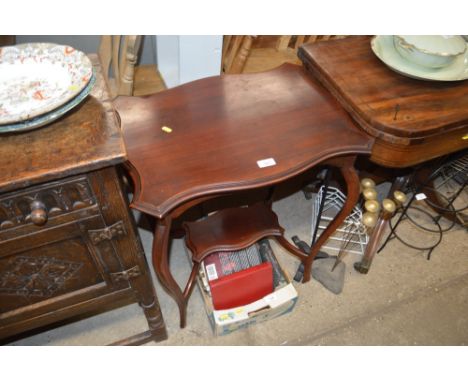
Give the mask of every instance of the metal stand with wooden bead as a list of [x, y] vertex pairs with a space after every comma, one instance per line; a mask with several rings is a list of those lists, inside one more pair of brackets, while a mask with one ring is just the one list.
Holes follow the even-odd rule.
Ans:
[[[373, 182], [369, 183], [369, 179], [363, 179], [361, 182], [363, 196], [366, 200], [365, 205], [366, 213], [363, 214], [363, 224], [368, 228], [370, 239], [364, 255], [361, 261], [354, 264], [354, 269], [361, 273], [367, 274], [370, 268], [374, 255], [377, 250], [378, 245], [389, 220], [392, 218], [398, 208], [402, 206], [406, 199], [406, 195], [402, 192], [397, 190], [393, 192], [393, 200], [388, 198], [382, 200], [382, 209], [379, 203], [376, 199], [377, 195]], [[378, 213], [381, 208], [380, 215]]]
[[[360, 183], [361, 183], [361, 192], [365, 200], [364, 206], [367, 212], [364, 213], [362, 217], [362, 223], [367, 227], [375, 225], [377, 218], [377, 212], [379, 211], [380, 207], [379, 203], [376, 200], [377, 196], [377, 192], [375, 189], [375, 183], [372, 179], [368, 178], [363, 178]], [[347, 245], [347, 241], [351, 239], [351, 237], [347, 237], [349, 238], [345, 238], [344, 242], [339, 252], [335, 262], [332, 268], [332, 272], [339, 263], [340, 263], [346, 252], [345, 251]]]

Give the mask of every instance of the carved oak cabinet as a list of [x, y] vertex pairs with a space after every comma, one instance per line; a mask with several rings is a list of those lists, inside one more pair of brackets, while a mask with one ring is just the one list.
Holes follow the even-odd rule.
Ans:
[[117, 342], [117, 344], [137, 344], [152, 340], [158, 341], [167, 338], [166, 330], [141, 244], [122, 189], [116, 166], [127, 159], [118, 121], [109, 98], [96, 57], [93, 57], [97, 81], [92, 93], [80, 107], [49, 126], [26, 133], [0, 136], [1, 170], [0, 175], [0, 339], [6, 341], [16, 334], [72, 317], [137, 301], [147, 318], [149, 330]]

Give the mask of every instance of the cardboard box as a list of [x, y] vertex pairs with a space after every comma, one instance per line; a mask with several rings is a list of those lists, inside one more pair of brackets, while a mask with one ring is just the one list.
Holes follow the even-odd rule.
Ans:
[[213, 330], [216, 335], [225, 335], [246, 327], [275, 318], [292, 311], [296, 303], [298, 295], [288, 276], [278, 263], [270, 246], [267, 239], [262, 241], [254, 245], [261, 245], [268, 249], [273, 258], [272, 265], [276, 270], [279, 277], [278, 285], [272, 293], [250, 304], [229, 309], [223, 310], [215, 310], [209, 293], [206, 286], [208, 284], [202, 279], [207, 277], [204, 274], [203, 267], [200, 267], [201, 272], [197, 278], [197, 284], [203, 297], [206, 312]]

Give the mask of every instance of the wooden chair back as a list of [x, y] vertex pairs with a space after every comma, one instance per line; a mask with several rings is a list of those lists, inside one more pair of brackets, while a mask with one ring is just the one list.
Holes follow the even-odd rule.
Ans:
[[222, 73], [242, 73], [252, 49], [253, 50], [260, 49], [265, 49], [264, 58], [273, 62], [280, 64], [284, 62], [292, 62], [299, 61], [297, 57], [297, 51], [301, 44], [319, 41], [324, 41], [332, 39], [343, 38], [347, 36], [329, 35], [296, 35], [264, 36], [232, 35], [225, 35], [223, 41], [222, 64]]
[[252, 45], [252, 42], [255, 36], [243, 35], [226, 35], [223, 39], [222, 66], [222, 73], [241, 73], [246, 61]]
[[278, 51], [279, 50], [293, 49], [296, 51], [302, 45], [306, 43], [311, 43], [319, 41], [325, 41], [333, 39], [339, 39], [347, 36], [341, 35], [295, 35], [297, 36], [289, 35], [282, 35], [284, 36], [279, 36], [276, 47]]
[[123, 95], [133, 95], [135, 68], [138, 58], [139, 51], [141, 46], [141, 35], [129, 35], [125, 36], [119, 35], [106, 35], [101, 37], [99, 49], [99, 56], [105, 78], [112, 96]]

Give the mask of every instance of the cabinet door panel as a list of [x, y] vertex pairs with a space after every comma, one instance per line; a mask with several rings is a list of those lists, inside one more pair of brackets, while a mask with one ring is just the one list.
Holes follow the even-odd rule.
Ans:
[[117, 284], [112, 282], [109, 273], [121, 272], [122, 268], [110, 240], [94, 245], [89, 238], [88, 231], [105, 228], [100, 215], [33, 235], [8, 242], [0, 243], [0, 300], [0, 321], [7, 316], [11, 316], [13, 310], [28, 306], [28, 310], [33, 310], [40, 305], [41, 309], [47, 301], [61, 296], [65, 304], [68, 293], [75, 302], [86, 298], [86, 292], [79, 296], [76, 292], [89, 287], [101, 284], [103, 294], [115, 289], [128, 288], [128, 281], [120, 280]]

